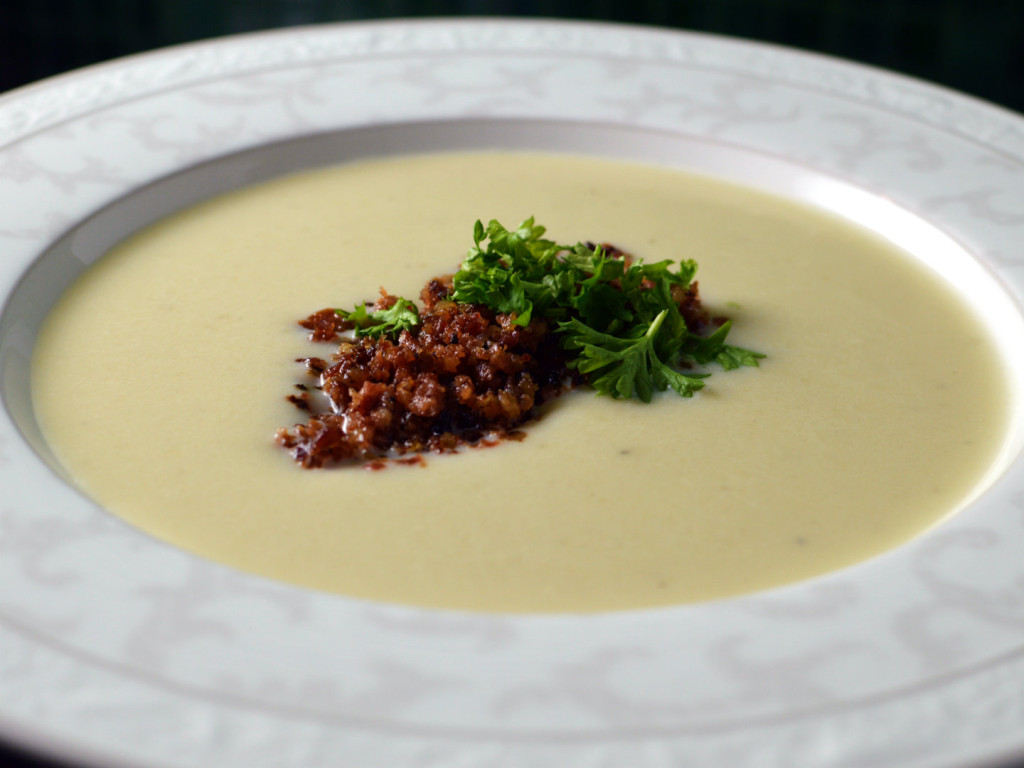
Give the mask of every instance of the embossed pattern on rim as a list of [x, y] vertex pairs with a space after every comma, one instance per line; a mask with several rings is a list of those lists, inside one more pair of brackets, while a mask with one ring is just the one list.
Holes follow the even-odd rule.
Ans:
[[[1018, 460], [989, 492], [953, 520], [890, 556], [804, 584], [733, 600], [667, 610], [593, 616], [489, 617], [367, 604], [272, 583], [190, 557], [136, 533], [58, 483], [8, 418], [17, 404], [5, 400], [0, 439], [0, 732], [45, 750], [106, 765], [315, 765], [335, 763], [337, 755], [371, 765], [868, 765], [935, 766], [977, 764], [1024, 750], [1024, 466]], [[172, 49], [81, 71], [0, 98], [0, 288], [5, 301], [28, 265], [73, 224], [134, 190], [184, 167], [282, 139], [384, 123], [469, 119], [579, 121], [668, 132], [801, 164], [883, 196], [938, 226], [967, 247], [1020, 304], [1023, 297], [1024, 119], [956, 94], [872, 69], [772, 47], [674, 32], [594, 24], [476, 20], [352, 24], [255, 35]], [[0, 386], [28, 359], [34, 329], [5, 311], [0, 339]]]

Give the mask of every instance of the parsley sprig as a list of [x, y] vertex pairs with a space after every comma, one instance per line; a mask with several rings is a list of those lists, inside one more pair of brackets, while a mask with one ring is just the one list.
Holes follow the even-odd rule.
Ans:
[[399, 298], [393, 306], [386, 309], [372, 310], [366, 302], [357, 306], [352, 310], [334, 309], [336, 314], [352, 323], [355, 335], [359, 337], [367, 336], [372, 338], [397, 337], [404, 330], [410, 330], [420, 325], [420, 319], [416, 305], [404, 298]]
[[[559, 328], [566, 334], [563, 344], [568, 349], [580, 349], [580, 355], [570, 364], [582, 373], [587, 374], [589, 382], [598, 392], [629, 399], [634, 393], [643, 401], [649, 402], [655, 390], [662, 391], [670, 387], [683, 397], [691, 397], [695, 391], [704, 386], [705, 373], [685, 375], [670, 366], [656, 349], [659, 339], [664, 346], [665, 338], [658, 335], [670, 310], [664, 308], [637, 338], [620, 337], [598, 332], [576, 319], [560, 324]], [[643, 331], [643, 325], [638, 325], [635, 332]]]
[[[683, 373], [681, 367], [716, 363], [725, 370], [757, 365], [763, 354], [725, 343], [732, 323], [724, 323], [706, 337], [687, 327], [676, 296], [690, 288], [698, 265], [692, 260], [654, 262], [629, 261], [599, 245], [561, 245], [544, 238], [545, 229], [530, 218], [511, 231], [492, 219], [486, 227], [479, 221], [475, 222], [472, 247], [453, 279], [452, 300], [485, 305], [497, 312], [515, 315], [515, 323], [524, 327], [537, 317], [550, 321], [568, 355], [568, 366], [580, 372], [597, 392], [617, 398], [637, 397], [647, 403], [656, 391], [672, 390], [688, 398], [703, 386], [707, 372]], [[370, 311], [365, 304], [349, 312], [336, 311], [355, 325], [357, 335], [393, 336], [420, 323], [414, 304], [401, 298], [390, 310]]]

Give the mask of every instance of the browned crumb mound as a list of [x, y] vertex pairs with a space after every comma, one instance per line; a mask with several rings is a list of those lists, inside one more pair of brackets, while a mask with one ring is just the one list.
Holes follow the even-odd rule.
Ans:
[[[517, 428], [536, 417], [539, 405], [582, 383], [582, 379], [566, 367], [566, 356], [545, 320], [535, 319], [524, 327], [514, 325], [515, 315], [497, 313], [479, 304], [458, 304], [447, 299], [452, 293], [451, 276], [430, 281], [421, 293], [420, 326], [414, 331], [403, 330], [397, 342], [369, 338], [343, 339], [330, 361], [315, 357], [299, 359], [316, 382], [313, 386], [297, 385], [301, 393], [287, 398], [311, 416], [306, 423], [278, 430], [276, 440], [306, 469], [340, 462], [365, 461], [373, 468], [384, 467], [386, 460], [410, 453], [454, 451], [462, 445], [492, 445], [499, 439], [523, 439]], [[353, 325], [330, 309], [324, 309], [299, 322], [315, 341], [334, 341]], [[706, 322], [695, 283], [677, 300], [688, 322]], [[399, 299], [382, 291], [372, 309], [389, 309]], [[419, 464], [419, 457], [399, 461]]]

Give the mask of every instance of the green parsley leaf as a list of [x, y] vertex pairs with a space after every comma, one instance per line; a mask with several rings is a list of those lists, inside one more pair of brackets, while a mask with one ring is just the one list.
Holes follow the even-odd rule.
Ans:
[[453, 277], [453, 299], [458, 302], [477, 303], [483, 304], [499, 312], [517, 315], [516, 325], [526, 326], [532, 319], [535, 305], [543, 312], [558, 302], [558, 298], [571, 290], [571, 282], [550, 280], [559, 246], [541, 237], [546, 230], [531, 218], [525, 221], [515, 230], [508, 230], [494, 219], [485, 228], [479, 220], [474, 225], [474, 247], [470, 249], [460, 269]]
[[576, 319], [559, 324], [559, 329], [565, 333], [564, 346], [568, 349], [579, 349], [581, 354], [569, 364], [588, 376], [589, 383], [601, 394], [607, 394], [617, 398], [629, 398], [635, 393], [643, 402], [650, 402], [654, 391], [663, 391], [670, 387], [682, 396], [688, 397], [705, 385], [702, 380], [707, 374], [685, 375], [675, 370], [660, 357], [656, 349], [655, 341], [669, 313], [667, 309], [659, 313], [638, 338], [624, 338], [598, 332]]
[[724, 370], [733, 370], [742, 366], [758, 367], [760, 359], [765, 358], [764, 354], [727, 344], [725, 340], [731, 327], [731, 321], [727, 321], [708, 337], [702, 337], [692, 336], [689, 342], [684, 348], [683, 353], [699, 364], [705, 364], [716, 361]]
[[350, 311], [335, 308], [335, 313], [354, 324], [354, 332], [357, 337], [369, 336], [373, 338], [396, 337], [404, 330], [410, 330], [421, 324], [417, 308], [412, 302], [400, 297], [391, 308], [372, 311], [365, 302]]
[[756, 352], [736, 346], [726, 344], [716, 357], [716, 362], [725, 370], [732, 370], [742, 366], [759, 367], [759, 360], [765, 358], [765, 354]]

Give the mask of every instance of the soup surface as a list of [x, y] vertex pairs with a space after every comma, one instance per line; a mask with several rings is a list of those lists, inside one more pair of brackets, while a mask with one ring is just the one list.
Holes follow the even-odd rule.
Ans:
[[[567, 156], [493, 153], [421, 156], [356, 163], [292, 176], [216, 198], [150, 227], [115, 248], [66, 293], [41, 332], [33, 364], [33, 393], [39, 421], [56, 454], [85, 492], [114, 513], [161, 539], [243, 570], [361, 598], [486, 611], [589, 611], [653, 606], [721, 597], [807, 578], [869, 557], [906, 541], [957, 508], [972, 494], [1005, 438], [1007, 379], [986, 331], [942, 279], [877, 237], [819, 212], [751, 190], [663, 169]], [[649, 405], [580, 393], [561, 398], [521, 441], [428, 459], [425, 467], [301, 469], [272, 441], [275, 429], [305, 419], [285, 398], [303, 375], [295, 358], [328, 352], [309, 343], [295, 321], [324, 306], [347, 307], [376, 296], [379, 287], [414, 297], [429, 277], [454, 270], [470, 245], [473, 220], [497, 218], [510, 227], [532, 214], [558, 242], [609, 241], [647, 260], [695, 258], [704, 304], [735, 319], [730, 341], [768, 353], [760, 368], [714, 373], [705, 388], [688, 401], [666, 392]]]

